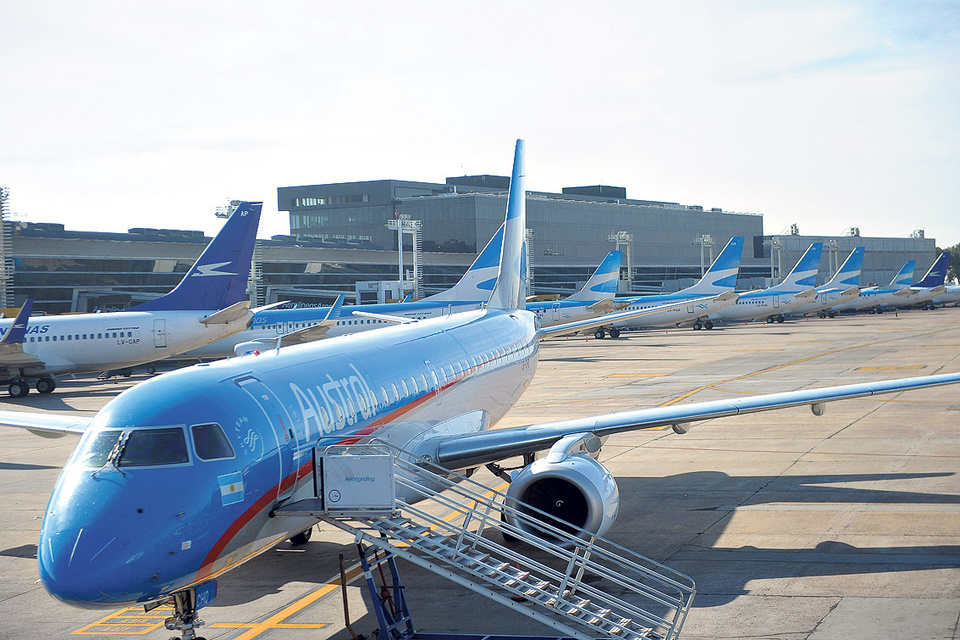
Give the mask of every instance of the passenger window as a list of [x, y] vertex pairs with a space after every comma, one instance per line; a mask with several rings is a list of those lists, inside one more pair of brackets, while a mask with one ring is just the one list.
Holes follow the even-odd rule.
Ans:
[[194, 443], [194, 448], [199, 458], [203, 460], [215, 460], [235, 457], [235, 452], [220, 425], [213, 423], [211, 424], [195, 425], [191, 427]]
[[164, 465], [187, 463], [189, 459], [183, 429], [174, 428], [140, 429], [131, 431], [125, 445], [119, 461], [119, 466], [141, 466]]
[[403, 392], [403, 396], [405, 397], [409, 396], [409, 393], [408, 388], [406, 382], [402, 380], [401, 383], [402, 388]]
[[400, 398], [399, 392], [397, 387], [395, 383], [391, 383], [391, 385], [394, 397], [394, 400], [399, 400]]
[[411, 377], [411, 386], [413, 390], [413, 393], [418, 393], [419, 391], [416, 381], [414, 377]]

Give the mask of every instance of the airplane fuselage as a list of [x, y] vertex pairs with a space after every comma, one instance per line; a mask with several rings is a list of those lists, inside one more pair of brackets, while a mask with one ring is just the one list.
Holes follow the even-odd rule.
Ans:
[[535, 315], [524, 311], [485, 310], [460, 314], [186, 368], [148, 381], [121, 394], [98, 413], [57, 482], [46, 513], [38, 553], [41, 579], [52, 595], [73, 605], [93, 607], [151, 601], [214, 577], [313, 524], [311, 519], [270, 517], [280, 504], [313, 495], [312, 450], [319, 443], [337, 444], [370, 435], [415, 453], [419, 443], [433, 436], [482, 430], [496, 422], [518, 399], [535, 372], [538, 354]]
[[[238, 328], [238, 323], [202, 325], [200, 321], [214, 312], [192, 311], [132, 312], [123, 312], [66, 316], [37, 317], [30, 320], [23, 344], [24, 359], [21, 365], [8, 360], [7, 377], [23, 374], [27, 376], [54, 375], [119, 369], [155, 361], [230, 334]], [[0, 321], [0, 338], [8, 331], [13, 320]], [[38, 358], [43, 364], [35, 363]]]

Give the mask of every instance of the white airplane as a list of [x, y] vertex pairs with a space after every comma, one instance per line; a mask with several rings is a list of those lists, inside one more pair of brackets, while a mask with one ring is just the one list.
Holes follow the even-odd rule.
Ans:
[[897, 300], [909, 296], [913, 293], [910, 288], [912, 281], [915, 264], [914, 260], [908, 260], [886, 287], [875, 286], [861, 289], [859, 296], [848, 301], [837, 304], [832, 307], [835, 312], [870, 309], [882, 314], [884, 305], [891, 305]]
[[956, 284], [945, 285], [945, 292], [931, 300], [932, 305], [936, 306], [953, 304], [954, 305], [960, 304], [960, 285]]
[[[736, 236], [731, 238], [712, 264], [697, 283], [678, 292], [616, 299], [616, 304], [622, 304], [624, 310], [646, 309], [679, 301], [688, 301], [688, 305], [680, 310], [665, 313], [643, 319], [642, 327], [671, 326], [691, 326], [696, 330], [713, 328], [713, 323], [707, 316], [735, 303], [738, 296], [720, 295], [735, 291], [744, 242], [744, 236]], [[609, 329], [611, 337], [618, 338], [621, 328], [642, 326], [635, 322], [620, 322]], [[604, 327], [596, 330], [596, 338], [603, 338]]]
[[736, 303], [718, 312], [709, 315], [709, 320], [726, 322], [737, 320], [748, 320], [765, 318], [767, 322], [783, 322], [785, 318], [784, 314], [816, 299], [817, 292], [814, 286], [817, 278], [822, 250], [822, 242], [814, 242], [808, 248], [793, 269], [782, 282], [767, 289], [750, 291], [739, 294], [739, 298]]
[[945, 279], [950, 256], [951, 255], [945, 252], [940, 254], [928, 270], [922, 279], [910, 287], [911, 294], [893, 301], [892, 306], [903, 308], [914, 307], [920, 305], [926, 308], [934, 306], [930, 304], [933, 299], [946, 293]]
[[246, 289], [262, 204], [246, 202], [240, 204], [174, 290], [161, 297], [120, 312], [68, 315], [26, 319], [26, 330], [14, 340], [6, 340], [15, 321], [0, 321], [0, 334], [6, 339], [0, 350], [0, 384], [6, 384], [11, 397], [24, 397], [29, 391], [29, 380], [35, 380], [35, 389], [42, 394], [51, 393], [56, 387], [56, 376], [65, 374], [124, 369], [174, 355], [244, 329], [252, 317], [246, 297]]
[[[401, 450], [413, 461], [432, 461], [455, 470], [549, 450], [550, 454], [514, 474], [507, 498], [538, 506], [552, 516], [602, 535], [615, 521], [620, 497], [611, 473], [580, 447], [612, 433], [668, 426], [681, 434], [690, 422], [786, 407], [809, 406], [819, 416], [824, 402], [960, 382], [956, 373], [640, 409], [549, 423], [490, 430], [522, 394], [535, 373], [541, 339], [604, 322], [593, 319], [542, 329], [534, 313], [526, 311], [521, 249], [525, 232], [524, 143], [517, 141], [499, 276], [486, 308], [177, 370], [151, 379], [118, 395], [94, 416], [0, 411], [0, 423], [56, 435], [83, 434], [56, 485], [45, 515], [38, 545], [38, 569], [45, 590], [62, 601], [82, 608], [174, 602], [175, 612], [166, 625], [194, 639], [198, 607], [212, 599], [216, 577], [290, 537], [310, 529], [319, 519], [314, 514], [294, 512], [273, 518], [281, 506], [315, 499], [313, 453], [316, 446], [377, 439]], [[533, 497], [543, 489], [548, 500]]]
[[831, 280], [816, 288], [817, 294], [817, 299], [792, 310], [792, 314], [807, 314], [817, 312], [820, 317], [834, 317], [837, 313], [829, 308], [835, 305], [854, 299], [859, 296], [859, 282], [865, 249], [864, 247], [855, 247], [841, 265]]

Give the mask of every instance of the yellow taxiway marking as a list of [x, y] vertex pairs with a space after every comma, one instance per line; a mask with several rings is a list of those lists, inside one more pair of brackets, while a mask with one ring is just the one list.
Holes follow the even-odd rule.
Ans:
[[604, 377], [611, 378], [641, 378], [664, 377], [670, 375], [665, 373], [623, 373], [619, 374], [610, 374]]
[[857, 367], [856, 370], [872, 371], [893, 370], [914, 370], [923, 369], [927, 367], [924, 365], [905, 365], [903, 366], [889, 366], [867, 367]]
[[161, 607], [145, 614], [140, 607], [129, 607], [112, 613], [98, 621], [72, 632], [71, 635], [144, 635], [158, 629], [163, 628], [165, 619], [174, 613], [172, 607]]
[[[249, 630], [236, 638], [236, 640], [250, 640], [271, 629], [314, 628], [319, 628], [326, 625], [308, 626], [302, 627], [283, 623], [282, 621], [339, 588], [341, 581], [337, 578], [325, 584], [262, 622], [248, 625], [230, 625], [234, 628], [249, 628]], [[349, 569], [346, 573], [347, 584], [362, 573], [359, 565]], [[454, 510], [441, 519], [450, 522], [464, 515], [460, 512]], [[503, 483], [487, 494], [487, 498], [492, 496], [494, 492], [506, 489], [507, 483]], [[211, 627], [225, 627], [227, 623], [215, 623]]]

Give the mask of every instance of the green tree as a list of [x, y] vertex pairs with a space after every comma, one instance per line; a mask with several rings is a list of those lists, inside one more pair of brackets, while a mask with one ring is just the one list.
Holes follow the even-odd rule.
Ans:
[[945, 252], [950, 254], [950, 259], [946, 276], [947, 282], [956, 282], [960, 277], [960, 243], [944, 249], [937, 248], [938, 253], [941, 252]]

